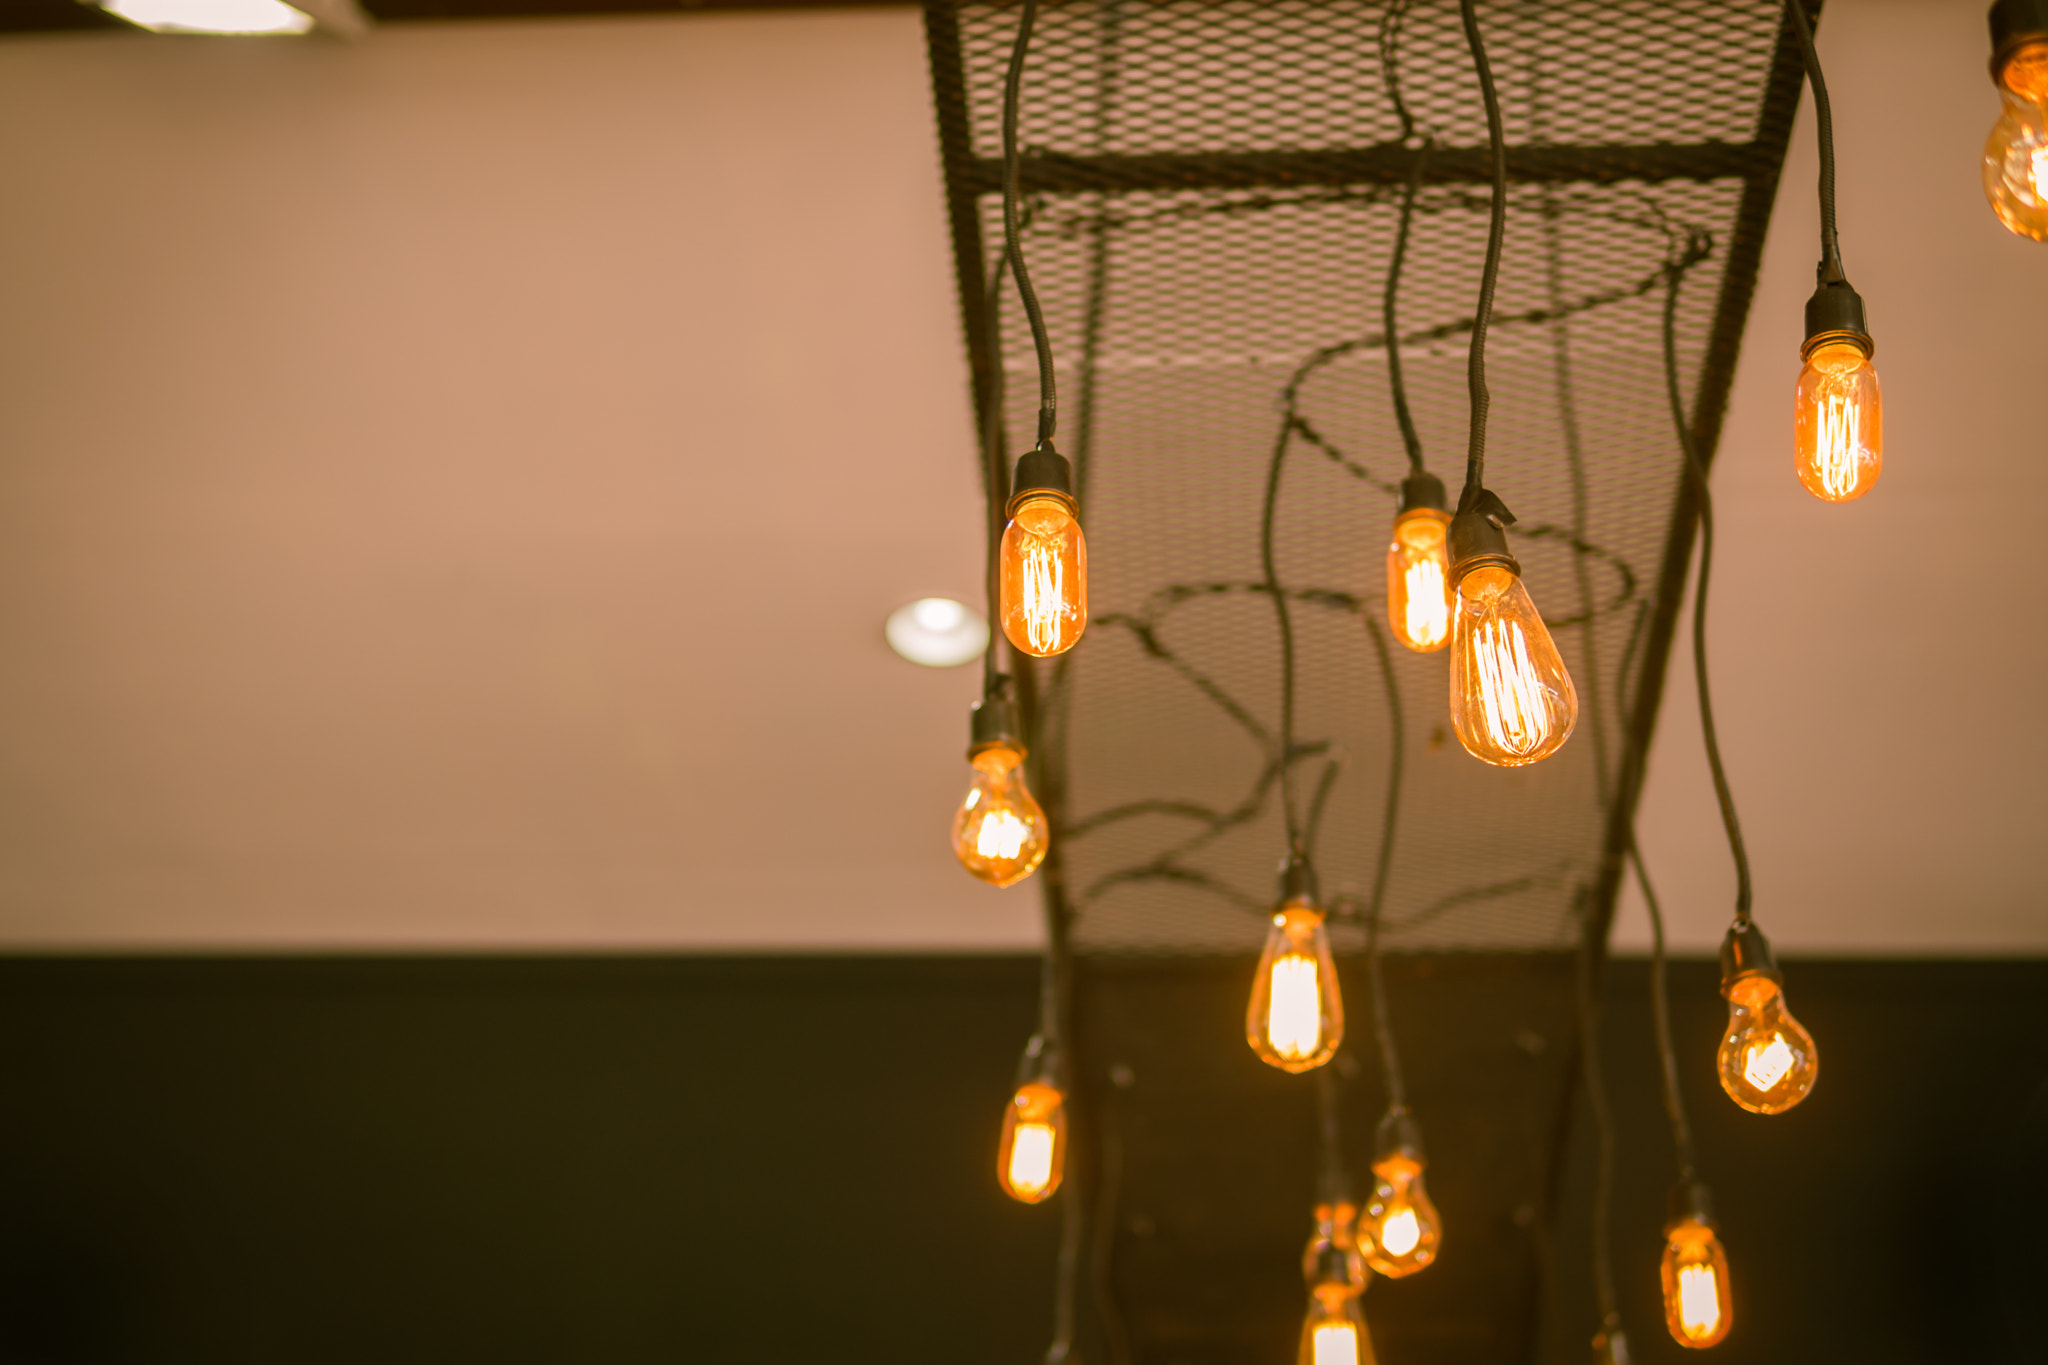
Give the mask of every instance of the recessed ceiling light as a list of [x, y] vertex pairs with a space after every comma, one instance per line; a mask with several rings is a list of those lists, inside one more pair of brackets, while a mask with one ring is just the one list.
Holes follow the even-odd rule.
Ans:
[[279, 0], [102, 0], [102, 9], [154, 32], [254, 35], [263, 34], [303, 34], [314, 28], [314, 17]]
[[960, 666], [981, 656], [989, 640], [988, 626], [980, 614], [956, 601], [943, 598], [924, 598], [907, 604], [890, 615], [884, 630], [891, 647], [907, 660], [934, 667]]

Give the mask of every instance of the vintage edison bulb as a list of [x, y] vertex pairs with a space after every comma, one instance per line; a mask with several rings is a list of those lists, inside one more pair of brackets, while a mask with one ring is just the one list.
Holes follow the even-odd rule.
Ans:
[[1450, 518], [1445, 512], [1423, 506], [1401, 514], [1395, 523], [1387, 560], [1388, 608], [1393, 635], [1406, 647], [1419, 652], [1435, 652], [1450, 643], [1451, 612], [1447, 539]]
[[1042, 810], [1025, 785], [1022, 752], [1004, 743], [981, 747], [972, 757], [974, 782], [953, 823], [952, 844], [960, 863], [975, 876], [998, 887], [1007, 887], [1030, 875], [1043, 862], [1049, 843], [1048, 825]]
[[1331, 1284], [1317, 1286], [1312, 1295], [1310, 1308], [1304, 1324], [1297, 1360], [1298, 1365], [1373, 1365], [1374, 1355], [1359, 1305], [1359, 1293]]
[[1030, 656], [1054, 656], [1072, 647], [1080, 637], [1087, 621], [1086, 544], [1071, 503], [1059, 495], [1049, 493], [1027, 497], [1017, 508], [1002, 537], [1000, 552], [1000, 613], [1004, 632], [1017, 649]]
[[1682, 1347], [1707, 1348], [1719, 1343], [1730, 1329], [1731, 1306], [1727, 1260], [1712, 1228], [1698, 1219], [1686, 1218], [1667, 1229], [1667, 1244], [1662, 1257], [1662, 1282], [1665, 1313], [1670, 1334]]
[[1316, 1225], [1303, 1255], [1304, 1276], [1313, 1291], [1319, 1286], [1348, 1285], [1353, 1293], [1362, 1292], [1367, 1280], [1366, 1266], [1358, 1248], [1355, 1229], [1357, 1210], [1351, 1202], [1341, 1201], [1333, 1203], [1319, 1203], [1314, 1210]]
[[1986, 195], [1998, 217], [2012, 233], [2038, 241], [2048, 241], [2048, 42], [2035, 41], [2022, 45], [2000, 70], [1998, 83], [2004, 108], [1986, 143], [1982, 168]]
[[1005, 1111], [998, 1160], [998, 1176], [1005, 1193], [1023, 1203], [1039, 1203], [1056, 1191], [1063, 1176], [1065, 1133], [1064, 1098], [1061, 1090], [1041, 1080], [1032, 1080], [1019, 1087]]
[[1862, 496], [1878, 481], [1882, 466], [1881, 396], [1877, 374], [1863, 345], [1849, 340], [1830, 340], [1810, 349], [1798, 380], [1795, 401], [1795, 458], [1797, 475], [1810, 494], [1827, 502], [1847, 502]]
[[1392, 1279], [1409, 1275], [1429, 1265], [1435, 1257], [1441, 1234], [1439, 1215], [1428, 1196], [1423, 1179], [1424, 1163], [1410, 1152], [1397, 1151], [1374, 1163], [1375, 1186], [1359, 1217], [1356, 1234], [1364, 1259], [1373, 1270]]
[[1304, 900], [1291, 901], [1275, 912], [1256, 976], [1247, 1016], [1247, 1038], [1253, 1050], [1268, 1064], [1295, 1074], [1325, 1064], [1335, 1053], [1343, 1038], [1344, 1019], [1336, 972], [1321, 911]]
[[1504, 566], [1487, 564], [1469, 571], [1456, 586], [1450, 678], [1450, 710], [1455, 731], [1468, 753], [1498, 766], [1521, 766], [1549, 757], [1566, 741], [1575, 725], [1578, 703], [1570, 674], [1520, 578]]
[[1809, 1093], [1817, 1076], [1818, 1056], [1812, 1038], [1785, 1007], [1781, 985], [1766, 975], [1743, 976], [1725, 988], [1730, 1007], [1728, 1030], [1718, 1050], [1718, 1072], [1724, 1090], [1741, 1108], [1764, 1114], [1782, 1113], [1799, 1103]]

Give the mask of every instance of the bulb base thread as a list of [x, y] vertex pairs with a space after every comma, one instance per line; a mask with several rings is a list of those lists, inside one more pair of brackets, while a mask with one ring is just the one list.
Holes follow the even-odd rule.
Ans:
[[1021, 757], [1029, 753], [1020, 738], [1017, 708], [1010, 691], [1011, 678], [1006, 674], [997, 674], [982, 700], [972, 706], [970, 714], [970, 745], [967, 753], [970, 760], [984, 751], [998, 747], [1013, 748]]
[[1844, 342], [1858, 346], [1867, 358], [1874, 356], [1875, 342], [1869, 333], [1863, 299], [1846, 280], [1827, 280], [1823, 279], [1805, 305], [1806, 338], [1801, 348], [1802, 361], [1823, 345]]
[[1072, 463], [1049, 444], [1044, 444], [1022, 454], [1016, 462], [1011, 481], [1011, 491], [1006, 506], [1006, 517], [1013, 518], [1024, 501], [1033, 497], [1055, 495], [1066, 504], [1070, 514], [1078, 518], [1078, 504], [1074, 494]]
[[1687, 1222], [1695, 1222], [1710, 1229], [1716, 1228], [1710, 1191], [1705, 1184], [1697, 1181], [1684, 1181], [1673, 1187], [1667, 1197], [1666, 1233]]
[[1447, 493], [1443, 480], [1424, 470], [1406, 477], [1401, 482], [1398, 516], [1421, 508], [1441, 512], [1447, 509]]
[[1471, 572], [1482, 567], [1501, 567], [1519, 578], [1521, 567], [1510, 551], [1506, 530], [1517, 519], [1491, 490], [1467, 487], [1449, 529], [1448, 546], [1451, 563], [1450, 583], [1453, 589]]
[[1406, 1156], [1418, 1162], [1424, 1161], [1423, 1144], [1419, 1126], [1408, 1109], [1403, 1105], [1389, 1110], [1379, 1123], [1375, 1139], [1375, 1163], [1396, 1156]]
[[2002, 84], [2004, 69], [2018, 49], [2031, 42], [2048, 41], [2048, 0], [1997, 0], [1989, 9], [1988, 20], [1992, 50], [1990, 73], [1994, 83]]
[[1724, 939], [1720, 955], [1722, 973], [1721, 990], [1726, 997], [1736, 983], [1749, 977], [1763, 977], [1782, 984], [1782, 975], [1777, 966], [1767, 939], [1753, 923], [1740, 923], [1731, 927]]

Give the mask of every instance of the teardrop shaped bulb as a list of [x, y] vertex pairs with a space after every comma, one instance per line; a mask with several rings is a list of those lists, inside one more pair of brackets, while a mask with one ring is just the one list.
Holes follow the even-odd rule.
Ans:
[[998, 887], [1008, 887], [1030, 875], [1042, 862], [1049, 846], [1049, 830], [1043, 811], [1025, 784], [1022, 752], [1004, 743], [984, 746], [972, 755], [974, 781], [952, 825], [952, 847], [961, 864], [976, 877]]
[[1468, 571], [1456, 585], [1450, 682], [1450, 709], [1454, 728], [1463, 746], [1476, 758], [1500, 766], [1521, 766], [1547, 758], [1567, 740], [1575, 724], [1578, 705], [1570, 674], [1519, 576], [1498, 564], [1488, 564]]
[[1361, 1211], [1356, 1232], [1362, 1254], [1372, 1270], [1391, 1278], [1403, 1277], [1426, 1267], [1434, 1260], [1441, 1237], [1440, 1217], [1427, 1193], [1423, 1177], [1424, 1161], [1408, 1151], [1397, 1151], [1374, 1163], [1375, 1187]]
[[1814, 347], [1806, 357], [1795, 394], [1795, 464], [1799, 480], [1813, 496], [1827, 502], [1847, 502], [1863, 496], [1877, 482], [1882, 470], [1882, 404], [1877, 374], [1863, 345], [1850, 341], [1833, 341]]
[[1400, 515], [1395, 522], [1387, 562], [1387, 601], [1392, 634], [1406, 647], [1417, 652], [1435, 652], [1450, 644], [1451, 605], [1447, 540], [1451, 517], [1441, 510], [1421, 506]]
[[1056, 655], [1072, 647], [1081, 636], [1087, 621], [1087, 547], [1072, 504], [1061, 496], [1049, 493], [1026, 498], [1017, 508], [1004, 532], [1000, 547], [1000, 615], [1005, 635], [1020, 652], [1037, 657]]
[[1690, 1217], [1670, 1226], [1660, 1268], [1667, 1328], [1675, 1341], [1683, 1347], [1702, 1349], [1716, 1345], [1727, 1335], [1732, 1321], [1727, 1259], [1711, 1226]]
[[1306, 901], [1290, 901], [1275, 913], [1258, 968], [1247, 1014], [1247, 1039], [1256, 1054], [1268, 1064], [1291, 1073], [1308, 1071], [1329, 1061], [1341, 1043], [1344, 1029], [1343, 1009], [1322, 912]]
[[2002, 66], [1997, 78], [2004, 109], [1985, 143], [1982, 174], [1986, 195], [1996, 215], [2011, 233], [2037, 241], [2048, 241], [2048, 41], [2024, 43]]
[[1811, 1090], [1817, 1076], [1819, 1057], [1811, 1036], [1787, 1010], [1781, 985], [1764, 974], [1738, 977], [1723, 989], [1730, 1006], [1729, 1026], [1717, 1053], [1717, 1069], [1723, 1089], [1737, 1105], [1754, 1113], [1779, 1114], [1799, 1104]]
[[1063, 1176], [1065, 1134], [1064, 1093], [1040, 1079], [1021, 1084], [1006, 1107], [998, 1156], [998, 1178], [1003, 1189], [1011, 1198], [1027, 1204], [1041, 1202], [1057, 1191]]

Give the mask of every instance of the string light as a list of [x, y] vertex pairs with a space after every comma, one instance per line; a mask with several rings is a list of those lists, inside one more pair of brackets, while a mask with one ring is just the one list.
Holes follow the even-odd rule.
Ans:
[[1028, 752], [1017, 736], [1018, 726], [1008, 675], [997, 675], [986, 696], [972, 708], [968, 757], [975, 775], [952, 826], [952, 846], [956, 857], [973, 876], [998, 887], [1009, 887], [1032, 874], [1045, 859], [1050, 842], [1047, 818], [1026, 784], [1024, 762]]
[[1390, 1278], [1405, 1277], [1429, 1266], [1435, 1258], [1442, 1230], [1438, 1213], [1426, 1190], [1420, 1131], [1404, 1106], [1388, 1114], [1381, 1124], [1373, 1167], [1375, 1185], [1360, 1214], [1358, 1235], [1362, 1253], [1371, 1269]]
[[1247, 1040], [1257, 1055], [1268, 1064], [1293, 1074], [1323, 1066], [1336, 1052], [1344, 1037], [1344, 1014], [1334, 961], [1330, 950], [1324, 915], [1318, 904], [1313, 874], [1304, 858], [1290, 857], [1282, 868], [1280, 897], [1257, 970], [1246, 1018]]
[[1665, 1229], [1666, 1243], [1661, 1262], [1662, 1291], [1667, 1327], [1673, 1339], [1681, 1346], [1703, 1350], [1724, 1340], [1733, 1322], [1727, 1261], [1717, 1237], [1704, 1186], [1681, 1186], [1674, 1193], [1672, 1212]]
[[1349, 1176], [1342, 1161], [1339, 1128], [1339, 1068], [1324, 1069], [1317, 1077], [1321, 1140], [1318, 1201], [1314, 1210], [1314, 1226], [1301, 1262], [1310, 1302], [1298, 1346], [1297, 1365], [1367, 1365], [1375, 1359], [1359, 1302], [1370, 1277], [1356, 1236], [1357, 1209]]
[[1066, 1138], [1065, 1094], [1058, 1054], [1042, 1034], [1032, 1037], [1022, 1060], [1015, 1092], [1005, 1108], [996, 1166], [1000, 1185], [1011, 1198], [1027, 1204], [1041, 1203], [1059, 1189], [1064, 1173]]
[[1982, 169], [1985, 191], [1994, 213], [2011, 233], [2037, 241], [2048, 241], [2048, 0], [1997, 0], [1988, 13], [1992, 44], [1991, 74], [2001, 96], [2002, 113], [1986, 141]]

